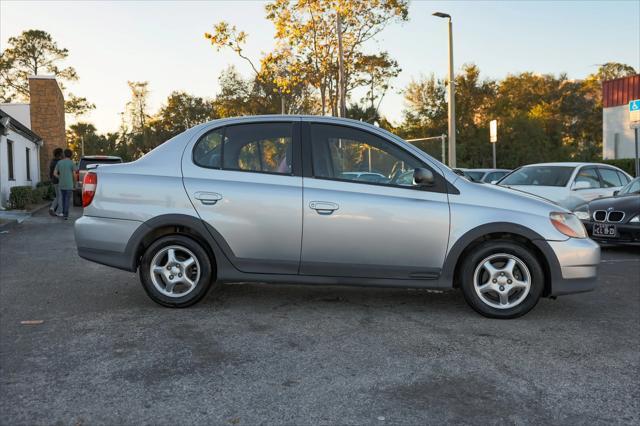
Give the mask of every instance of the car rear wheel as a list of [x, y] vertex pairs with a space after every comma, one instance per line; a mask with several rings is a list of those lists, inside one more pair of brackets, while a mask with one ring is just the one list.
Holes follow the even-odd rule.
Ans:
[[192, 239], [181, 235], [173, 235], [161, 238], [149, 246], [142, 257], [139, 269], [140, 280], [145, 290], [152, 300], [164, 306], [177, 308], [186, 307], [196, 303], [206, 294], [210, 287], [213, 275], [212, 264], [208, 255], [201, 245]]
[[505, 319], [514, 318], [524, 315], [536, 305], [544, 288], [544, 274], [539, 262], [530, 249], [519, 243], [509, 240], [492, 240], [482, 243], [473, 249], [463, 262], [461, 272], [461, 285], [464, 296], [469, 305], [480, 314], [488, 317]]

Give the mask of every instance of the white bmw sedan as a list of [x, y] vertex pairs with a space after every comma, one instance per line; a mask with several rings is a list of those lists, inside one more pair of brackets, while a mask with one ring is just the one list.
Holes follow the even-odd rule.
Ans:
[[524, 166], [516, 170], [499, 181], [498, 184], [542, 197], [570, 210], [598, 198], [612, 196], [614, 192], [618, 190], [632, 179], [628, 174], [616, 167], [604, 164], [594, 163], [560, 162], [558, 163], [543, 163]]

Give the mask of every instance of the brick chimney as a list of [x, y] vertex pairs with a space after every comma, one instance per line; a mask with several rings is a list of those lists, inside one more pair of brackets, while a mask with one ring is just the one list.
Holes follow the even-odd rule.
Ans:
[[30, 110], [31, 130], [43, 139], [43, 146], [40, 153], [40, 162], [41, 180], [48, 181], [48, 165], [53, 155], [52, 153], [53, 149], [59, 147], [63, 149], [67, 147], [65, 128], [64, 99], [62, 92], [54, 76], [29, 76], [30, 102]]

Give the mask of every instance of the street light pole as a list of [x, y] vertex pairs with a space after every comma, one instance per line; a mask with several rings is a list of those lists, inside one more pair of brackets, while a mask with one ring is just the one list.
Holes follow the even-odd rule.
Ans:
[[449, 167], [454, 168], [456, 167], [456, 137], [455, 114], [455, 87], [454, 74], [453, 51], [452, 20], [450, 15], [440, 12], [436, 12], [432, 14], [434, 16], [448, 19], [448, 42], [449, 64], [449, 71], [448, 69], [449, 79], [448, 106], [448, 122], [449, 150], [448, 157]]

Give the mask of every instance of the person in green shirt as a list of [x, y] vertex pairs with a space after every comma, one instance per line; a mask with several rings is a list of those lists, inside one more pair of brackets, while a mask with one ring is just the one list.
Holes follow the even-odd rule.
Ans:
[[76, 181], [76, 174], [77, 168], [74, 162], [71, 160], [73, 153], [70, 149], [64, 149], [64, 158], [57, 163], [55, 167], [54, 174], [58, 179], [59, 183], [58, 183], [62, 198], [62, 204], [63, 210], [62, 214], [58, 214], [58, 216], [63, 216], [66, 221], [68, 219], [69, 211], [69, 205], [73, 189], [74, 189]]

